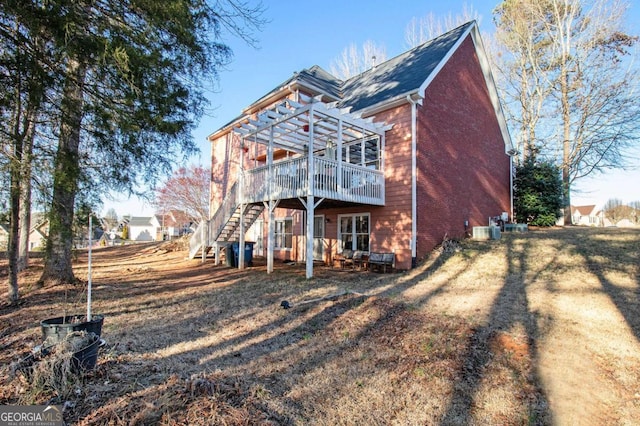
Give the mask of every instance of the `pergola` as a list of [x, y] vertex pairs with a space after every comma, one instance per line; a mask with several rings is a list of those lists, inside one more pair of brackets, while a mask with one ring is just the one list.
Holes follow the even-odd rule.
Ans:
[[[349, 113], [349, 108], [337, 108], [335, 103], [328, 104], [321, 101], [321, 96], [313, 98], [300, 94], [297, 101], [286, 99], [273, 107], [257, 115], [257, 119], [248, 119], [233, 129], [242, 139], [239, 200], [241, 204], [251, 199], [244, 193], [256, 187], [245, 185], [244, 155], [251, 144], [259, 144], [266, 147], [266, 198], [262, 201], [269, 214], [267, 253], [267, 273], [273, 272], [273, 263], [275, 228], [275, 211], [280, 201], [274, 186], [278, 184], [274, 178], [274, 151], [278, 149], [306, 158], [306, 193], [297, 196], [307, 213], [306, 234], [306, 276], [310, 279], [313, 275], [313, 223], [314, 211], [330, 194], [318, 190], [314, 180], [322, 177], [322, 170], [316, 171], [316, 159], [320, 158], [325, 162], [329, 161], [335, 169], [337, 181], [335, 185], [337, 197], [342, 187], [342, 170], [353, 159], [344, 148], [361, 141], [376, 140], [375, 144], [367, 145], [368, 149], [377, 149], [378, 171], [384, 170], [384, 156], [385, 132], [392, 126], [374, 122], [372, 118], [363, 118], [358, 114]], [[361, 144], [362, 148], [359, 153], [363, 162], [371, 153], [365, 152], [365, 144]], [[245, 230], [241, 227], [239, 235], [240, 247], [244, 247], [244, 238]], [[239, 251], [239, 267], [244, 267], [244, 249]]]

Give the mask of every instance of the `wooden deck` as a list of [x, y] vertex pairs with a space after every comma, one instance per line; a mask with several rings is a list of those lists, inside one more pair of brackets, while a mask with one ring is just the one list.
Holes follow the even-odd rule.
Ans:
[[312, 195], [317, 198], [346, 202], [382, 206], [385, 202], [384, 174], [380, 171], [367, 168], [360, 166], [319, 157], [313, 157], [313, 174], [311, 178], [311, 187], [308, 170], [308, 157], [299, 157], [275, 163], [270, 167], [265, 166], [245, 171], [244, 184], [239, 195], [240, 203], [257, 203], [272, 200], [282, 200], [306, 197]]

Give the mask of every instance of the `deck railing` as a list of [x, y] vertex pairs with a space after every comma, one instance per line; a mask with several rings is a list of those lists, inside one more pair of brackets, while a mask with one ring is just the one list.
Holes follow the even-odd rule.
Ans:
[[[314, 160], [314, 181], [313, 196], [336, 200], [376, 205], [384, 205], [384, 176], [382, 172], [357, 165], [341, 162], [317, 156]], [[271, 174], [269, 167], [265, 166], [245, 171], [244, 180], [243, 203], [252, 203], [278, 199], [304, 197], [308, 195], [308, 157], [298, 157], [274, 163], [271, 167]]]

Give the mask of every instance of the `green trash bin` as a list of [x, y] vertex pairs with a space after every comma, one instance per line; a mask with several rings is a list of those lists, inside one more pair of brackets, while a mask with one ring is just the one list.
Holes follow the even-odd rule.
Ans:
[[235, 243], [230, 243], [225, 246], [225, 251], [226, 265], [230, 267], [236, 267], [237, 265], [236, 257], [234, 247], [233, 247]]

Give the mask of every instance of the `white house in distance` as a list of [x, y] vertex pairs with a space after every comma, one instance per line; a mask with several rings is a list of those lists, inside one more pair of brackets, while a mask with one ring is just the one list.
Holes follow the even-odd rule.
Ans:
[[129, 239], [133, 241], [158, 241], [158, 230], [162, 227], [155, 215], [150, 217], [130, 217], [127, 224], [129, 228]]
[[593, 226], [602, 226], [602, 215], [601, 211], [596, 209], [596, 205], [586, 205], [582, 206], [571, 206], [573, 222], [574, 225]]

